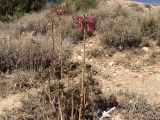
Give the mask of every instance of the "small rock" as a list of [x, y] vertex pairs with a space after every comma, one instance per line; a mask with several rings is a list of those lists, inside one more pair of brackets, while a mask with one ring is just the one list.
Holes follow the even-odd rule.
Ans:
[[131, 71], [128, 69], [125, 70], [126, 74], [127, 73]]
[[116, 115], [116, 116], [111, 119], [113, 120], [122, 120], [120, 115]]
[[111, 68], [111, 66], [115, 66], [117, 64], [115, 62], [111, 62], [108, 64]]
[[82, 60], [82, 57], [80, 56], [76, 57], [79, 59], [77, 60]]
[[143, 47], [142, 50], [146, 52], [149, 52], [149, 48], [147, 47]]

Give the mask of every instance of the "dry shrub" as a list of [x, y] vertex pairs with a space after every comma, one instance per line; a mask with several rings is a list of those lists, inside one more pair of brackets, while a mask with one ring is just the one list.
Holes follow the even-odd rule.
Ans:
[[[84, 87], [85, 85], [85, 95], [86, 101], [85, 106], [83, 110], [83, 118], [86, 119], [99, 119], [103, 111], [105, 111], [113, 107], [118, 105], [118, 102], [117, 102], [115, 97], [113, 96], [109, 96], [108, 98], [104, 97], [98, 84], [92, 76], [93, 75], [90, 75], [86, 78], [85, 82]], [[73, 78], [71, 77], [68, 82], [70, 83], [68, 88], [66, 84], [66, 83], [68, 84], [66, 80], [58, 87], [57, 88], [58, 84], [55, 80], [54, 82], [55, 83], [51, 85], [51, 92], [52, 96], [51, 98], [53, 101], [53, 105], [55, 109], [55, 110], [52, 111], [55, 119], [56, 115], [56, 113], [58, 110], [58, 99], [57, 101], [59, 91], [63, 92], [63, 97], [61, 100], [61, 104], [65, 106], [63, 110], [63, 116], [65, 120], [69, 120], [70, 118], [71, 113], [72, 109], [72, 96], [73, 94], [74, 104], [74, 119], [78, 119], [80, 103], [80, 90], [81, 92], [80, 83], [79, 83], [76, 78], [76, 81], [72, 81]], [[67, 73], [68, 75], [74, 70], [79, 68], [76, 68], [77, 64], [73, 64], [69, 66], [72, 66], [70, 72]], [[45, 99], [47, 105], [48, 103], [48, 97], [47, 92], [44, 97]], [[91, 69], [87, 69], [88, 73], [93, 74], [91, 73]], [[86, 67], [88, 68], [87, 65]]]
[[80, 10], [88, 10], [88, 9], [96, 7], [97, 3], [97, 0], [87, 0], [83, 1], [79, 0], [67, 0], [66, 2], [70, 7], [72, 11], [76, 12]]
[[159, 120], [160, 116], [160, 108], [159, 104], [153, 105], [149, 104], [146, 99], [141, 96], [136, 95], [136, 94], [126, 92], [124, 93], [120, 93], [120, 95], [122, 98], [121, 102], [120, 100], [119, 108], [124, 117], [125, 120]]
[[138, 47], [138, 46], [141, 42], [142, 37], [141, 34], [140, 27], [136, 20], [137, 19], [135, 19], [131, 17], [126, 18], [122, 16], [119, 16], [119, 17], [107, 19], [103, 21], [102, 21], [101, 25], [103, 29], [104, 32], [102, 34], [100, 40], [101, 38], [102, 43], [108, 47], [113, 47], [121, 49], [129, 48], [134, 47]]
[[149, 66], [153, 65], [160, 62], [160, 52], [153, 52], [148, 58], [144, 60], [144, 64], [145, 63]]
[[113, 47], [122, 49], [132, 47], [137, 47], [141, 42], [141, 27], [139, 23], [138, 15], [136, 14], [131, 14], [134, 13], [130, 10], [126, 8], [121, 5], [111, 5], [113, 6], [107, 5], [107, 8], [103, 8], [103, 7], [95, 11], [94, 10], [90, 11], [90, 13], [95, 15], [97, 19], [96, 29], [101, 35], [100, 39], [104, 45], [111, 48]]
[[[5, 72], [8, 70], [6, 69], [22, 68], [23, 70], [27, 69], [28, 70], [36, 70], [40, 68], [40, 67], [47, 68], [51, 65], [52, 59], [52, 48], [51, 31], [50, 27], [47, 24], [47, 15], [46, 15], [48, 11], [45, 11], [41, 13], [36, 13], [29, 15], [25, 16], [22, 18], [16, 23], [12, 23], [8, 25], [8, 29], [6, 26], [3, 30], [1, 34], [4, 36], [0, 42], [1, 42], [0, 47], [0, 57], [1, 71]], [[64, 19], [65, 23], [62, 23], [61, 27], [62, 27], [63, 34], [62, 32], [63, 42], [63, 56], [64, 62], [70, 55], [71, 51], [70, 47], [72, 46], [71, 37], [71, 33], [73, 25], [71, 23], [71, 17], [65, 17]], [[60, 47], [59, 48], [60, 43], [59, 38], [60, 40], [60, 31], [57, 24], [54, 30], [55, 47], [54, 58], [55, 64], [58, 63], [59, 59]]]
[[160, 39], [158, 39], [157, 44], [160, 48]]
[[152, 7], [151, 4], [145, 4], [144, 7], [149, 9], [150, 11]]
[[115, 18], [119, 16], [122, 16], [127, 18], [129, 16], [130, 12], [130, 11], [122, 6], [122, 5], [119, 4], [117, 5], [118, 4], [114, 5], [116, 4], [112, 5], [100, 6], [95, 10], [90, 10], [90, 14], [93, 14], [96, 18], [97, 19], [96, 30], [100, 32], [103, 32], [103, 29], [105, 29], [105, 26], [102, 25], [105, 25], [106, 20], [114, 19]]
[[88, 51], [87, 56], [89, 57], [100, 58], [104, 56], [104, 51], [99, 49], [95, 49], [97, 48], [93, 49], [90, 51]]
[[[9, 43], [10, 45], [10, 47], [6, 47], [4, 44], [0, 44], [2, 45], [1, 48], [2, 50], [0, 54], [1, 54], [1, 60], [0, 65], [1, 63], [1, 69], [6, 69], [21, 68], [25, 70], [25, 69], [36, 70], [40, 68], [40, 67], [47, 68], [51, 65], [52, 60], [51, 55], [52, 57], [52, 43], [50, 39], [50, 38], [43, 36], [40, 38], [29, 39], [21, 40], [14, 40], [14, 43]], [[64, 42], [63, 47], [64, 45], [63, 54], [63, 59], [66, 60], [70, 55], [71, 51], [69, 47], [71, 46], [71, 44], [69, 40], [65, 39]], [[56, 43], [56, 49], [54, 54], [55, 62], [58, 62], [59, 58], [58, 59], [59, 53], [59, 46], [58, 48], [59, 43], [57, 42]], [[58, 39], [56, 40], [58, 41]]]
[[[158, 12], [159, 14], [159, 10], [155, 10], [141, 14], [132, 10], [130, 7], [125, 7], [121, 5], [109, 4], [105, 4], [104, 2], [105, 6], [104, 7], [102, 3], [96, 10], [90, 10], [90, 14], [92, 14], [96, 16], [97, 20], [96, 30], [101, 34], [101, 39], [103, 44], [110, 48], [113, 47], [123, 49], [125, 48], [138, 47], [142, 40], [142, 37], [147, 37], [145, 36], [151, 37], [158, 40], [159, 42], [159, 34], [160, 36], [159, 30], [160, 32], [159, 24], [160, 18]], [[130, 5], [133, 7], [135, 7], [139, 6], [140, 8], [140, 5], [136, 3]]]
[[[56, 118], [58, 109], [58, 97], [59, 91], [63, 92], [63, 97], [61, 100], [61, 106], [65, 105], [66, 106], [61, 108], [63, 108], [63, 116], [65, 120], [70, 120], [70, 118], [72, 107], [72, 96], [73, 94], [74, 102], [74, 119], [78, 119], [80, 100], [80, 83], [75, 82], [70, 79], [70, 83], [69, 87], [66, 87], [65, 82], [60, 85], [60, 87], [59, 87], [58, 83], [59, 84], [57, 80], [53, 80], [51, 86], [51, 90], [52, 108], [50, 112], [49, 107], [49, 101], [47, 84], [47, 80], [50, 76], [52, 74], [46, 75], [43, 73], [44, 74], [42, 78], [41, 77], [37, 79], [34, 80], [34, 85], [32, 82], [26, 81], [30, 79], [27, 79], [21, 80], [22, 85], [26, 85], [30, 87], [30, 93], [28, 98], [22, 100], [23, 105], [22, 108], [17, 109], [17, 110], [8, 111], [7, 110], [5, 115], [0, 116], [0, 118], [5, 120], [6, 119], [8, 120], [13, 119], [16, 117], [18, 120], [33, 119], [43, 120], [47, 118], [47, 117], [54, 120]], [[85, 105], [83, 119], [99, 119], [101, 116], [103, 111], [106, 111], [113, 107], [117, 107], [118, 103], [115, 97], [114, 96], [104, 97], [101, 91], [100, 87], [96, 81], [95, 79], [90, 76], [88, 76], [85, 82], [86, 98], [86, 103]], [[36, 86], [40, 86], [40, 80], [38, 79], [43, 79], [44, 90], [39, 91]], [[24, 86], [24, 88], [17, 86], [17, 90], [25, 89], [26, 91], [26, 86]], [[16, 85], [12, 84], [9, 88], [11, 88]], [[20, 84], [18, 83], [14, 82], [16, 83], [14, 84]]]
[[128, 6], [132, 9], [130, 10], [133, 10], [137, 12], [144, 12], [143, 8], [138, 4], [136, 3], [132, 3]]
[[19, 29], [20, 35], [27, 33], [25, 32], [30, 32], [34, 31], [34, 35], [33, 33], [34, 36], [41, 35], [45, 35], [47, 32], [47, 27], [46, 23], [42, 22], [36, 22], [38, 23], [33, 22], [29, 22], [29, 24], [28, 22], [26, 26], [21, 26]]
[[156, 39], [160, 38], [160, 17], [157, 13], [159, 12], [157, 11], [158, 12], [154, 12], [150, 14], [146, 14], [142, 17], [141, 22], [141, 27], [142, 25], [141, 30], [144, 36], [146, 36]]
[[27, 32], [35, 31], [34, 32], [36, 33], [33, 35], [45, 35], [47, 32], [47, 14], [49, 11], [47, 10], [45, 10], [42, 12], [27, 14], [15, 22], [14, 23], [10, 23], [11, 27], [11, 30], [14, 31], [15, 31], [15, 37], [17, 38], [21, 35]]

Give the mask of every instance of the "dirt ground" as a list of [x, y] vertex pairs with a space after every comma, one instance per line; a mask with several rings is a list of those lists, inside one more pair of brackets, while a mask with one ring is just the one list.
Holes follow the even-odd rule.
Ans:
[[[115, 94], [115, 95], [120, 91], [127, 91], [135, 93], [145, 96], [150, 103], [159, 103], [160, 99], [160, 69], [160, 59], [154, 64], [153, 65], [149, 65], [145, 62], [146, 60], [151, 61], [153, 60], [148, 56], [155, 53], [155, 52], [159, 53], [160, 51], [159, 47], [154, 47], [154, 49], [150, 48], [148, 52], [147, 52], [140, 49], [136, 51], [138, 51], [135, 55], [132, 50], [130, 51], [118, 52], [114, 53], [112, 57], [109, 57], [107, 53], [103, 53], [103, 55], [99, 57], [99, 55], [97, 58], [88, 56], [87, 61], [87, 63], [92, 65], [98, 72], [98, 73], [95, 77], [96, 79], [101, 85], [102, 90], [106, 95], [111, 94]], [[99, 34], [94, 37], [89, 39], [86, 43], [87, 49], [87, 53], [98, 50], [102, 52], [103, 52], [103, 48], [101, 44], [99, 38]], [[80, 61], [81, 59], [80, 54], [82, 54], [82, 49], [83, 45], [79, 44], [75, 49], [73, 56], [73, 60], [76, 61]]]

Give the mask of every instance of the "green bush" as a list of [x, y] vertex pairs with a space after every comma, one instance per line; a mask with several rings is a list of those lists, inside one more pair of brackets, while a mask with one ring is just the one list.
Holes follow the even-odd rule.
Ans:
[[0, 20], [3, 21], [7, 21], [16, 19], [21, 16], [25, 13], [28, 12], [26, 13], [33, 11], [37, 11], [41, 9], [44, 5], [46, 2], [46, 0], [1, 0], [0, 3]]

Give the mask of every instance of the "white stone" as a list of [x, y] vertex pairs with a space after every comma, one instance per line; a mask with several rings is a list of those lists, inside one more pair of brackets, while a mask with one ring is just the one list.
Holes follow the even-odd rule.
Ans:
[[115, 66], [117, 64], [114, 62], [109, 62], [109, 64], [107, 65], [111, 66]]
[[116, 115], [116, 116], [111, 119], [113, 120], [122, 120], [120, 115]]
[[149, 52], [149, 48], [147, 47], [143, 47], [142, 50], [146, 52]]
[[126, 74], [127, 73], [131, 71], [128, 69], [125, 70]]
[[82, 57], [80, 56], [76, 57], [79, 59], [77, 60], [82, 60]]

